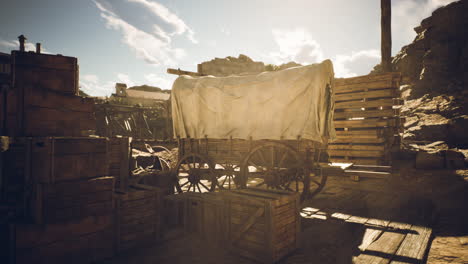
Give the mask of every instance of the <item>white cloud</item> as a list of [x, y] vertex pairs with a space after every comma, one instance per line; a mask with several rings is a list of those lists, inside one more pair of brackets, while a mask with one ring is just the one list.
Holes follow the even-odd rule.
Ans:
[[443, 6], [456, 1], [456, 0], [402, 0], [398, 1], [395, 1], [392, 7], [392, 24], [393, 28], [392, 31], [395, 32], [402, 37], [403, 43], [409, 43], [413, 40], [416, 35], [415, 31], [413, 29], [418, 26], [423, 19], [430, 16], [433, 11], [439, 7]]
[[356, 52], [353, 52], [349, 55], [344, 54], [336, 56], [333, 60], [335, 75], [335, 77], [351, 77], [359, 75], [363, 75], [367, 74], [371, 71], [374, 66], [380, 62], [381, 55], [379, 50], [374, 49], [369, 50], [364, 50]]
[[273, 59], [275, 64], [279, 64], [286, 63], [290, 61], [294, 61], [303, 64], [308, 64], [320, 62], [324, 59], [323, 52], [318, 42], [314, 40], [309, 32], [302, 28], [298, 28], [292, 31], [288, 31], [276, 29], [272, 31], [274, 40], [279, 47], [279, 52], [273, 52], [268, 55]]
[[[279, 52], [271, 52], [264, 58], [272, 60], [274, 64], [282, 64], [290, 61], [294, 61], [298, 63], [305, 64], [319, 63], [325, 59], [325, 56], [319, 43], [313, 39], [311, 34], [305, 29], [301, 28], [298, 28], [292, 31], [278, 30], [272, 30], [274, 41], [279, 45]], [[349, 54], [336, 55], [333, 60], [334, 68], [336, 77], [352, 77], [352, 76], [368, 74], [376, 64], [378, 64], [380, 60], [380, 52], [374, 48], [369, 50], [363, 50]]]
[[131, 79], [129, 75], [121, 73], [118, 73], [117, 76], [118, 82], [121, 83], [125, 83], [127, 86], [128, 87], [134, 86], [135, 84]]
[[231, 35], [231, 31], [226, 28], [227, 27], [222, 26], [220, 29], [221, 33], [227, 36], [230, 36]]
[[[112, 6], [107, 2], [100, 0], [94, 0], [97, 7], [101, 12], [101, 17], [104, 18], [107, 27], [119, 31], [122, 35], [122, 42], [132, 49], [138, 58], [145, 60], [148, 64], [158, 65], [162, 64], [169, 65], [174, 65], [176, 60], [180, 59], [185, 56], [185, 50], [178, 48], [171, 47], [171, 39], [169, 34], [165, 32], [162, 28], [155, 24], [153, 26], [153, 30], [152, 34], [144, 31], [132, 25], [124, 20], [113, 11], [112, 10]], [[165, 16], [167, 20], [172, 16]]]
[[[19, 50], [19, 41], [17, 40], [8, 40], [10, 41], [4, 40], [0, 40], [0, 47], [6, 48], [6, 49], [10, 51], [15, 50]], [[36, 44], [30, 42], [26, 42], [25, 45], [25, 50], [28, 51], [36, 51]], [[42, 46], [41, 47], [41, 53], [49, 54], [49, 51], [47, 50]]]
[[85, 74], [80, 76], [80, 81], [79, 85], [81, 90], [82, 90], [86, 93], [92, 96], [110, 96], [115, 90], [115, 82], [110, 82], [110, 81], [102, 83], [97, 75], [89, 74]]
[[194, 43], [199, 43], [194, 37], [194, 32], [191, 28], [187, 26], [185, 22], [167, 8], [161, 4], [156, 2], [152, 2], [147, 0], [127, 0], [127, 1], [140, 4], [147, 8], [155, 15], [170, 25], [174, 27], [174, 32], [170, 35], [181, 35], [185, 33], [189, 39]]
[[173, 80], [170, 80], [166, 78], [161, 77], [156, 74], [150, 73], [150, 74], [143, 75], [148, 82], [149, 80], [149, 85], [150, 85], [162, 88], [163, 89], [170, 89], [172, 88]]

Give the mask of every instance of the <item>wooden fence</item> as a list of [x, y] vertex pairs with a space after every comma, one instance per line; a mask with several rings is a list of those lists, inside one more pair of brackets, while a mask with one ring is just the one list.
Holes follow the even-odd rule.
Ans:
[[391, 161], [390, 157], [392, 148], [398, 146], [400, 128], [403, 123], [399, 114], [399, 106], [402, 102], [399, 89], [401, 78], [401, 73], [392, 72], [388, 73], [362, 76], [350, 78], [336, 79], [335, 84], [335, 105], [334, 120], [337, 136], [337, 140], [329, 145], [329, 154], [332, 162], [347, 162], [365, 165], [390, 165]]

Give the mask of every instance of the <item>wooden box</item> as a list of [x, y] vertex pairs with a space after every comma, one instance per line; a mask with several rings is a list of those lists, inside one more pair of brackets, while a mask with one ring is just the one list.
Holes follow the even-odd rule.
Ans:
[[29, 206], [32, 218], [34, 223], [40, 224], [59, 223], [90, 216], [111, 215], [113, 212], [113, 203], [114, 181], [114, 177], [100, 177], [98, 178], [67, 182], [62, 182], [51, 184], [44, 183], [34, 184], [33, 196], [30, 201]]
[[5, 156], [7, 175], [9, 172], [11, 182], [15, 181], [41, 183], [50, 183], [92, 178], [97, 177], [108, 176], [108, 169], [107, 138], [80, 137], [76, 138], [70, 137], [38, 137], [36, 138], [14, 138]]
[[14, 86], [16, 87], [20, 85], [31, 85], [37, 88], [51, 90], [70, 95], [78, 95], [79, 88], [78, 85], [78, 65], [77, 58], [59, 55], [43, 54], [28, 52], [12, 51], [12, 70], [15, 77], [14, 80]]
[[279, 191], [252, 189], [247, 189], [243, 190], [237, 190], [221, 193], [226, 197], [228, 208], [227, 233], [229, 249], [233, 252], [252, 259], [265, 263], [273, 263], [294, 251], [298, 247], [300, 227], [299, 204], [299, 194]]
[[154, 243], [160, 239], [161, 233], [161, 192], [157, 187], [141, 186], [131, 188], [125, 193], [116, 193], [115, 198], [116, 203], [115, 220], [116, 226], [115, 235], [117, 252], [134, 248], [138, 246]]
[[61, 223], [43, 225], [31, 224], [15, 224], [15, 231], [16, 263], [86, 263], [112, 257], [114, 248], [112, 235], [113, 227], [113, 217], [111, 213], [107, 215], [91, 216]]
[[162, 202], [163, 207], [162, 216], [162, 221], [163, 231], [165, 232], [173, 230], [179, 230], [179, 231], [184, 229], [185, 217], [187, 202], [186, 195], [182, 194], [174, 194], [168, 195], [163, 197]]
[[96, 129], [96, 121], [94, 113], [94, 99], [65, 94], [28, 85], [23, 85], [8, 92], [6, 103], [7, 104], [5, 133], [10, 136], [82, 136], [92, 134]]
[[223, 197], [225, 197], [219, 193], [184, 193], [187, 200], [184, 221], [185, 231], [191, 233], [196, 233], [204, 240], [211, 243], [223, 243], [226, 239], [226, 228], [227, 218], [226, 203]]
[[109, 167], [109, 174], [115, 177], [116, 180], [115, 189], [123, 192], [127, 191], [129, 183], [130, 167], [131, 144], [132, 138], [128, 137], [114, 137], [109, 139], [109, 149], [108, 147], [109, 155], [109, 161], [108, 159]]

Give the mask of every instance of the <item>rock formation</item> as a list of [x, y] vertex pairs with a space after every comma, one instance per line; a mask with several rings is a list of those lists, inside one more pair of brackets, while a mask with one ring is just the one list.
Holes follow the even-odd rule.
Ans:
[[468, 145], [468, 22], [468, 1], [462, 0], [438, 9], [433, 12], [431, 16], [423, 20], [420, 26], [415, 28], [417, 35], [412, 43], [404, 47], [395, 57], [392, 62], [394, 70], [402, 72], [405, 77], [406, 85], [401, 87], [402, 95], [405, 101], [401, 111], [406, 118], [405, 128], [402, 141], [405, 148], [416, 152], [416, 167], [425, 168], [437, 168], [464, 167], [462, 153], [467, 153]]
[[219, 58], [216, 58], [210, 61], [204, 62], [199, 65], [199, 72], [206, 75], [221, 76], [225, 76], [243, 74], [252, 74], [259, 73], [265, 71], [265, 66], [263, 62], [256, 62], [247, 56], [242, 54], [240, 54], [237, 58], [230, 56], [223, 59]]

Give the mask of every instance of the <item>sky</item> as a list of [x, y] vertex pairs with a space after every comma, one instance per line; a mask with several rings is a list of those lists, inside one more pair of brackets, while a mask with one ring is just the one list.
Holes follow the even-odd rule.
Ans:
[[[45, 53], [77, 57], [80, 69], [80, 88], [90, 95], [107, 96], [114, 92], [115, 82], [123, 82], [129, 86], [146, 84], [169, 90], [177, 76], [166, 74], [166, 68], [177, 68], [197, 72], [197, 64], [213, 59], [244, 54], [255, 60], [278, 65], [292, 61], [304, 64], [318, 63], [325, 59], [332, 59], [336, 77], [349, 77], [367, 74], [380, 60], [380, 0], [288, 0], [200, 0], [196, 1], [178, 0], [2, 0], [0, 11], [0, 52], [9, 52], [13, 49], [18, 49], [17, 37], [23, 33], [27, 38], [27, 49], [34, 50], [35, 42], [41, 42]], [[413, 29], [436, 8], [447, 4], [455, 0], [392, 0], [392, 56], [416, 37]]]

